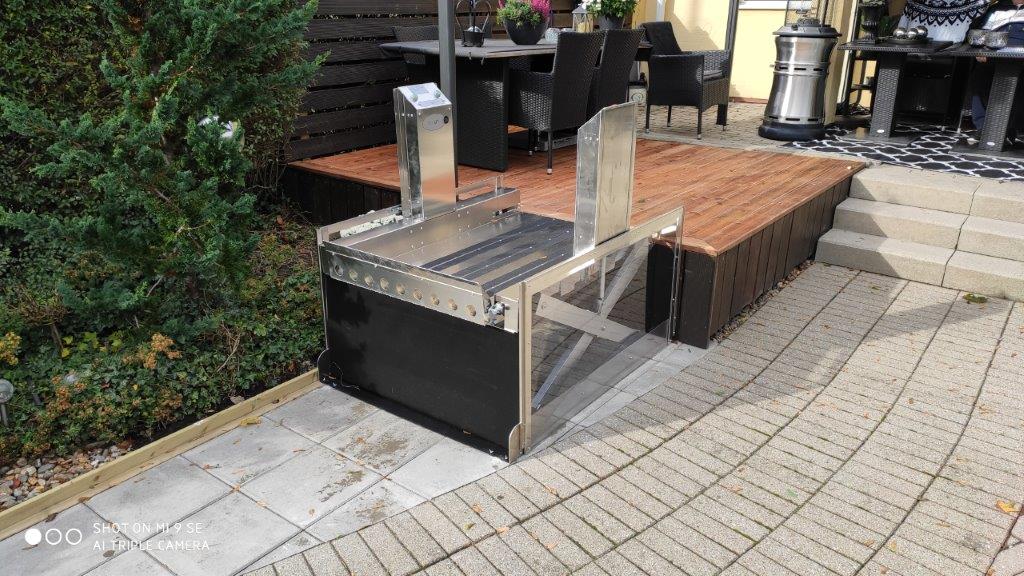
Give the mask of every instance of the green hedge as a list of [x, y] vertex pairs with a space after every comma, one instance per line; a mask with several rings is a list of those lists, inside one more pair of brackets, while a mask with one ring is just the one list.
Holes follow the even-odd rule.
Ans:
[[316, 5], [285, 0], [170, 1], [30, 2], [10, 0], [4, 3], [0, 67], [0, 371], [18, 390], [9, 407], [14, 433], [0, 435], [0, 463], [18, 455], [70, 450], [88, 442], [150, 435], [175, 422], [204, 415], [238, 394], [261, 388], [294, 371], [317, 349], [320, 332], [316, 269], [310, 227], [294, 223], [271, 199], [278, 153], [302, 93], [317, 65], [300, 58], [302, 32]]

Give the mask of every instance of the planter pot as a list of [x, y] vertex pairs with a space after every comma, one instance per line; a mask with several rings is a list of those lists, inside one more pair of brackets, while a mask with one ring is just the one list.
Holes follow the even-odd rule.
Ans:
[[510, 39], [516, 44], [521, 45], [533, 45], [538, 43], [544, 36], [548, 26], [546, 22], [542, 22], [538, 24], [519, 24], [511, 22], [505, 22], [506, 30]]
[[605, 30], [621, 29], [623, 27], [624, 17], [600, 14], [598, 18], [598, 25], [600, 29]]
[[886, 12], [886, 7], [882, 5], [869, 5], [860, 7], [861, 17], [861, 28], [864, 33], [860, 40], [867, 42], [872, 42], [876, 40], [881, 17]]

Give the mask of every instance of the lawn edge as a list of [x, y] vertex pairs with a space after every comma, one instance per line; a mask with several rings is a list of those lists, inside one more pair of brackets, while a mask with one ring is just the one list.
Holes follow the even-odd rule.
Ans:
[[0, 513], [0, 541], [30, 526], [89, 498], [111, 486], [130, 478], [195, 446], [239, 426], [244, 418], [263, 413], [310, 391], [319, 384], [317, 370], [313, 369], [143, 446]]

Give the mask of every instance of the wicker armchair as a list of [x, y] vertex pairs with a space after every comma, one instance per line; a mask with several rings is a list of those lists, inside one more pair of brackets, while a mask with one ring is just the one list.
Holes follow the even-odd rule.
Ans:
[[730, 52], [724, 50], [683, 52], [678, 46], [670, 22], [652, 22], [641, 24], [652, 47], [652, 53], [649, 63], [649, 80], [645, 129], [650, 130], [650, 105], [668, 105], [667, 125], [671, 124], [672, 106], [695, 106], [698, 110], [698, 139], [702, 133], [702, 113], [713, 106], [718, 106], [717, 123], [725, 128], [727, 120], [730, 79]]
[[510, 98], [509, 123], [529, 129], [531, 148], [538, 131], [547, 132], [547, 173], [551, 174], [553, 170], [553, 133], [558, 130], [577, 128], [586, 122], [591, 81], [601, 48], [603, 33], [586, 33], [564, 32], [559, 33], [552, 72], [536, 72], [519, 69], [510, 70]]
[[630, 71], [634, 64], [639, 44], [645, 32], [640, 29], [613, 29], [606, 32], [599, 65], [595, 68], [588, 108], [588, 117], [591, 117], [604, 107], [628, 101], [628, 88]]
[[[437, 81], [441, 72], [435, 62], [433, 63], [422, 54], [403, 53], [410, 82], [415, 84]], [[396, 40], [402, 42], [438, 40], [439, 36], [438, 26], [434, 25], [397, 27], [392, 28]]]

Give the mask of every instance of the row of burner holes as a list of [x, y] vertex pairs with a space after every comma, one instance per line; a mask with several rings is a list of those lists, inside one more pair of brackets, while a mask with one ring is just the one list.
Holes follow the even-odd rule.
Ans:
[[[390, 282], [387, 278], [381, 277], [377, 283], [381, 290], [386, 292], [390, 286]], [[465, 309], [469, 316], [475, 317], [477, 313], [476, 308], [472, 304], [466, 305]], [[395, 285], [395, 291], [400, 295], [405, 295], [407, 290], [403, 284], [399, 283]], [[352, 269], [348, 271], [349, 278], [353, 281], [358, 281], [360, 275], [356, 270]], [[420, 290], [414, 289], [411, 297], [418, 301], [423, 301], [423, 295]], [[374, 285], [374, 278], [368, 274], [363, 277], [364, 283], [369, 287]], [[458, 305], [453, 299], [449, 298], [447, 302], [448, 308], [453, 311], [458, 310]], [[438, 306], [440, 301], [436, 294], [430, 294], [430, 301], [433, 305]], [[336, 275], [341, 276], [343, 271], [341, 265], [334, 265], [334, 271]]]

